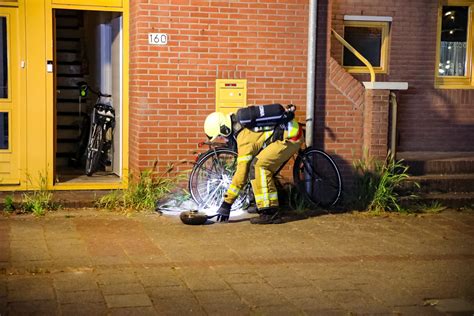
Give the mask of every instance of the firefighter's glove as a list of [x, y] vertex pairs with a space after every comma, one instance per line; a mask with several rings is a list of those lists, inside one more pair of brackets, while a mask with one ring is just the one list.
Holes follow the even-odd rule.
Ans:
[[217, 216], [216, 221], [219, 222], [227, 222], [229, 219], [230, 212], [231, 208], [231, 204], [228, 203], [224, 201], [219, 208], [217, 212]]

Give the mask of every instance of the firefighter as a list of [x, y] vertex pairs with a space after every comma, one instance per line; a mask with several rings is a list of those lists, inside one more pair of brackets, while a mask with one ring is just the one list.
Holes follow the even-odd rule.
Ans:
[[230, 186], [224, 196], [224, 200], [217, 212], [217, 221], [222, 222], [228, 221], [232, 204], [238, 196], [240, 191], [247, 182], [249, 176], [259, 216], [249, 220], [253, 224], [271, 224], [281, 222], [277, 190], [273, 176], [282, 164], [298, 151], [303, 141], [303, 130], [294, 117], [295, 106], [291, 105], [285, 110], [280, 104], [262, 106], [253, 106], [241, 109], [235, 114], [226, 115], [219, 112], [214, 112], [207, 117], [204, 125], [205, 133], [211, 141], [221, 136], [226, 137], [232, 133], [236, 134], [238, 156], [237, 161], [237, 167]]

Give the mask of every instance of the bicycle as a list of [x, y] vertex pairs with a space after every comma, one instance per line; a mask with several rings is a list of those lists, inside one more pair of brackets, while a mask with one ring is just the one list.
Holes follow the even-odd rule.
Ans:
[[87, 176], [92, 176], [99, 168], [101, 164], [106, 165], [110, 165], [110, 162], [107, 157], [107, 154], [112, 147], [112, 140], [113, 130], [115, 126], [115, 111], [112, 105], [109, 103], [102, 102], [102, 98], [111, 98], [111, 95], [102, 93], [100, 90], [96, 91], [90, 88], [86, 82], [79, 82], [81, 98], [87, 96], [89, 90], [98, 97], [92, 109], [90, 117], [90, 128], [89, 137], [85, 154], [86, 154], [85, 172]]
[[[220, 206], [224, 198], [225, 193], [231, 182], [237, 163], [236, 141], [231, 133], [226, 143], [210, 142], [202, 142], [198, 146], [208, 145], [209, 149], [205, 152], [198, 155], [189, 177], [188, 186], [192, 199], [202, 208], [215, 208]], [[335, 205], [340, 198], [342, 190], [342, 179], [338, 168], [335, 162], [327, 153], [322, 150], [311, 147], [303, 147], [294, 155], [293, 176], [294, 182], [303, 196], [317, 206], [328, 208]], [[252, 201], [252, 192], [250, 183], [247, 183], [232, 206], [232, 210], [247, 208]], [[284, 168], [291, 158], [275, 172], [274, 177]]]

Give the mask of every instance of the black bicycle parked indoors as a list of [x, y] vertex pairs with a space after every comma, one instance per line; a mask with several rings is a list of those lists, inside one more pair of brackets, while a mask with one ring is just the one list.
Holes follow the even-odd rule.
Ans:
[[105, 94], [98, 90], [96, 91], [90, 88], [86, 82], [80, 82], [79, 84], [81, 97], [86, 97], [89, 91], [96, 95], [97, 99], [92, 109], [90, 116], [90, 131], [85, 154], [86, 158], [85, 165], [85, 172], [87, 176], [91, 176], [102, 166], [109, 166], [111, 162], [108, 155], [112, 147], [113, 139], [113, 130], [115, 126], [115, 111], [112, 105], [103, 99], [111, 98], [111, 95]]

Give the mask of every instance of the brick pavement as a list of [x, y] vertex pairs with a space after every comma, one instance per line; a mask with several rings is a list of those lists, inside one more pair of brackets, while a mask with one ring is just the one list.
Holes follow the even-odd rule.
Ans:
[[182, 225], [177, 217], [141, 214], [130, 216], [90, 209], [64, 210], [38, 218], [29, 215], [0, 217], [0, 315], [34, 314], [45, 315], [266, 315], [385, 315], [474, 315], [474, 213], [449, 211], [436, 215], [372, 218], [349, 214], [325, 215], [278, 225], [256, 226], [243, 219], [227, 224], [213, 224], [201, 226]]

